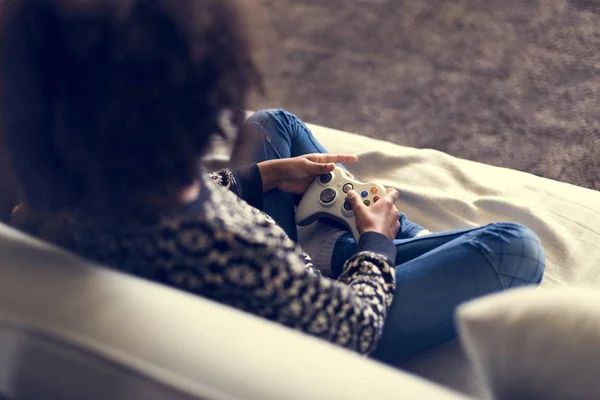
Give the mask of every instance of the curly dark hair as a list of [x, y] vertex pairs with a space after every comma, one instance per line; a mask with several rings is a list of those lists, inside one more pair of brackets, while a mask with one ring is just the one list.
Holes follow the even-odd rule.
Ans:
[[198, 177], [198, 162], [213, 135], [223, 134], [218, 120], [225, 109], [231, 111], [233, 126], [243, 132], [247, 98], [254, 89], [262, 92], [263, 81], [255, 59], [244, 15], [233, 0], [3, 0], [0, 9], [0, 109], [1, 135], [11, 155], [14, 169], [21, 184], [26, 201], [31, 208], [46, 211], [86, 206], [114, 208], [124, 204], [135, 205], [133, 199], [145, 194], [166, 204]]

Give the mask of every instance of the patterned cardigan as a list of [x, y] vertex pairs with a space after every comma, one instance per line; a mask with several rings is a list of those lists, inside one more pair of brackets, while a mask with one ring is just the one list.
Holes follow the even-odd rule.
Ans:
[[310, 259], [269, 216], [258, 210], [262, 207], [262, 183], [258, 167], [253, 165], [236, 171], [226, 170], [200, 176], [201, 189], [199, 198], [184, 208], [161, 216], [151, 222], [134, 219], [127, 221], [93, 217], [79, 212], [69, 214], [71, 232], [76, 251], [85, 257], [115, 269], [155, 281], [232, 306], [364, 354], [373, 351], [381, 334], [395, 288], [395, 270], [392, 261], [395, 257], [395, 246], [387, 237], [371, 231], [361, 236], [357, 253], [346, 262], [342, 275], [335, 281], [322, 276], [312, 264]]

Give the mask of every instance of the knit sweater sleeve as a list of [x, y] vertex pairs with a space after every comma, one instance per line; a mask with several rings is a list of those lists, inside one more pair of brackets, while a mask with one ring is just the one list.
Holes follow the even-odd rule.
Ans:
[[186, 224], [186, 228], [176, 227], [174, 233], [183, 239], [168, 248], [184, 250], [186, 258], [203, 252], [197, 247], [210, 248], [207, 258], [200, 258], [191, 263], [191, 270], [178, 269], [175, 275], [168, 274], [169, 283], [182, 289], [197, 293], [266, 318], [364, 354], [372, 352], [379, 340], [395, 288], [395, 270], [390, 259], [383, 255], [368, 251], [360, 251], [346, 262], [342, 275], [337, 282], [320, 276], [306, 269], [304, 254], [298, 245], [290, 240], [279, 227], [266, 220], [262, 214], [254, 214], [249, 224], [236, 225], [236, 230], [228, 229], [227, 220], [219, 223], [218, 230], [213, 226]]
[[[211, 225], [197, 228], [206, 230], [204, 235], [211, 244], [203, 244], [212, 248], [210, 260], [198, 260], [194, 265], [220, 264], [215, 269], [225, 272], [225, 277], [207, 291], [207, 287], [196, 288], [188, 286], [182, 289], [195, 291], [249, 312], [259, 315], [363, 354], [369, 354], [374, 350], [382, 332], [387, 313], [392, 301], [396, 283], [393, 259], [395, 248], [390, 239], [382, 235], [371, 232], [361, 236], [357, 253], [345, 263], [343, 272], [337, 281], [322, 277], [305, 252], [284, 233], [269, 216], [245, 204], [238, 188], [232, 188], [238, 181], [232, 171], [225, 170], [217, 173], [217, 177], [228, 183], [230, 191], [238, 195], [237, 201], [230, 200], [232, 196], [224, 196], [213, 203], [211, 213], [221, 218], [210, 218]], [[174, 248], [187, 248], [186, 252], [192, 254], [199, 253], [188, 243], [178, 243]], [[184, 285], [194, 282], [204, 282], [200, 279], [177, 279]], [[196, 272], [202, 274], [205, 268], [200, 268]]]
[[255, 312], [269, 317], [269, 306], [276, 304], [278, 309], [271, 317], [283, 324], [363, 354], [370, 354], [375, 348], [381, 336], [389, 307], [392, 301], [395, 288], [395, 269], [391, 261], [380, 254], [366, 251], [357, 253], [345, 263], [343, 274], [336, 281], [309, 275], [300, 270], [297, 255], [301, 253], [297, 250], [285, 256], [279, 250], [275, 250], [275, 256], [270, 261], [263, 257], [263, 262], [268, 263], [270, 269], [275, 269], [283, 279], [270, 282], [262, 282], [263, 288], [278, 293], [277, 298], [272, 298], [265, 303], [258, 303]]
[[237, 169], [225, 169], [215, 172], [209, 173], [210, 178], [219, 185], [227, 188], [240, 198], [253, 207], [262, 210], [263, 204], [263, 194], [262, 177], [257, 164], [253, 164]]

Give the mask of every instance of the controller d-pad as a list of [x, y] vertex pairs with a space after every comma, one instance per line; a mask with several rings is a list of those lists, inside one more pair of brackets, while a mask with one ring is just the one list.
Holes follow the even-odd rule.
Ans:
[[326, 173], [328, 174], [322, 174], [319, 176], [320, 182], [324, 184], [328, 183], [333, 179], [333, 175], [330, 173]]
[[321, 191], [320, 196], [320, 201], [326, 204], [333, 202], [336, 196], [336, 192], [334, 189], [328, 188]]
[[348, 199], [346, 197], [346, 199], [343, 205], [343, 208], [348, 211], [352, 210], [352, 206]]

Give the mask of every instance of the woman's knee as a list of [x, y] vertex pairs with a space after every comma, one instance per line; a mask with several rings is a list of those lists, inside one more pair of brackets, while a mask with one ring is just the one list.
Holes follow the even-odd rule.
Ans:
[[254, 127], [258, 128], [262, 130], [266, 129], [269, 124], [273, 122], [280, 126], [286, 126], [293, 122], [298, 120], [298, 117], [282, 109], [261, 109], [250, 116], [246, 121], [246, 123]]
[[545, 268], [545, 252], [542, 244], [538, 236], [528, 228], [520, 224], [508, 222], [491, 223], [480, 231], [475, 242], [480, 248], [494, 267], [499, 278], [505, 288], [539, 284], [542, 279]]
[[315, 153], [326, 153], [327, 151], [312, 134], [310, 130], [302, 120], [293, 114], [282, 109], [265, 109], [257, 112], [250, 117], [247, 121], [248, 125], [258, 130], [271, 142], [271, 146], [275, 146], [279, 154], [279, 158], [292, 157]]

